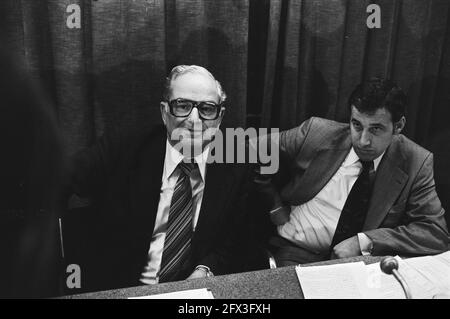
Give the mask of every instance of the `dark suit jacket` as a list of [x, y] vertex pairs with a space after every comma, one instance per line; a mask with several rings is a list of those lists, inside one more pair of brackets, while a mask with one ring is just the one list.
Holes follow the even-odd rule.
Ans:
[[[73, 162], [71, 183], [73, 192], [83, 197], [87, 196], [93, 200], [94, 221], [98, 234], [97, 238], [88, 249], [94, 249], [94, 261], [90, 266], [95, 289], [100, 289], [136, 285], [146, 262], [158, 207], [165, 152], [167, 133], [163, 126], [143, 133], [123, 135], [114, 132], [102, 137], [93, 147], [83, 151], [76, 155]], [[195, 233], [192, 240], [192, 254], [190, 260], [186, 262], [180, 273], [180, 279], [184, 279], [200, 264], [209, 266], [216, 275], [246, 270], [242, 258], [245, 245], [242, 241], [245, 229], [245, 206], [250, 171], [247, 165], [207, 163], [205, 188], [199, 217]]]
[[[373, 191], [366, 220], [362, 230], [373, 242], [373, 255], [422, 255], [439, 253], [446, 250], [449, 238], [443, 209], [435, 190], [433, 175], [433, 157], [431, 153], [402, 135], [394, 136], [392, 143], [386, 151], [378, 168]], [[289, 205], [299, 205], [312, 199], [327, 183], [339, 168], [352, 146], [349, 125], [319, 118], [311, 118], [295, 128], [280, 133], [280, 150], [282, 155], [287, 157], [290, 164], [289, 171], [292, 177], [288, 183], [281, 190], [281, 199]]]

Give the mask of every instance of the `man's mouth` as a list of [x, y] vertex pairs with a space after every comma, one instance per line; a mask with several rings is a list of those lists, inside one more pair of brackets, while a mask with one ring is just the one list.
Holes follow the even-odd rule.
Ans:
[[358, 152], [364, 154], [373, 154], [374, 152], [374, 150], [368, 149], [364, 149], [358, 148]]

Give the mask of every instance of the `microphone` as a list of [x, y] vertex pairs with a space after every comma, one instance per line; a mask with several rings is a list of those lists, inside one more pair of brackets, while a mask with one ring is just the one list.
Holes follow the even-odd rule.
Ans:
[[400, 284], [401, 285], [406, 297], [406, 299], [412, 299], [412, 297], [409, 286], [407, 284], [404, 278], [399, 272], [398, 270], [399, 266], [398, 261], [393, 257], [386, 257], [381, 260], [380, 265], [381, 270], [385, 273], [389, 275], [393, 274], [396, 279]]

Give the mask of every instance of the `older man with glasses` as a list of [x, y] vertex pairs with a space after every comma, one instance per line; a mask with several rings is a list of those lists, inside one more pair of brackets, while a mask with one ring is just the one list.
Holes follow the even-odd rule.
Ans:
[[245, 201], [250, 179], [248, 165], [233, 164], [207, 163], [214, 132], [218, 130], [225, 112], [224, 104], [226, 97], [221, 85], [208, 70], [199, 66], [180, 65], [174, 68], [168, 76], [160, 109], [164, 126], [139, 135], [105, 135], [92, 147], [77, 154], [74, 159], [71, 184], [73, 193], [93, 198], [100, 222], [97, 230], [102, 234], [96, 245], [95, 279], [97, 289], [156, 283], [205, 277], [245, 270], [242, 263], [245, 207]]

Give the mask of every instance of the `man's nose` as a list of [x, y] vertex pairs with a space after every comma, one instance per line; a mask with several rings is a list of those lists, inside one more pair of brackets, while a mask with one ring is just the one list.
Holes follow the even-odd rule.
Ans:
[[192, 110], [190, 116], [189, 114], [189, 118], [192, 122], [196, 122], [201, 121], [197, 107], [194, 107]]
[[371, 143], [371, 135], [369, 131], [363, 130], [362, 134], [361, 132], [360, 142], [361, 146], [369, 146]]

